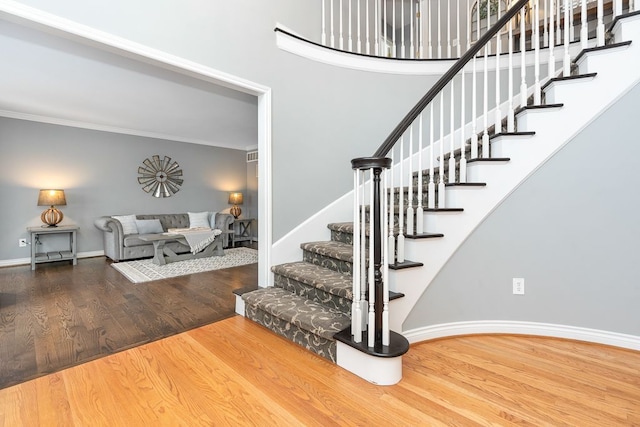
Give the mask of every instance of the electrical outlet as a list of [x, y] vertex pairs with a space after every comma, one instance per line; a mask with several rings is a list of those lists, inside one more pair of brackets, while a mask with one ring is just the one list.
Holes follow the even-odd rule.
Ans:
[[525, 293], [525, 285], [524, 278], [513, 278], [513, 294], [518, 295], [524, 295]]
[[27, 245], [27, 240], [23, 238], [21, 239], [19, 239], [19, 247], [26, 247]]

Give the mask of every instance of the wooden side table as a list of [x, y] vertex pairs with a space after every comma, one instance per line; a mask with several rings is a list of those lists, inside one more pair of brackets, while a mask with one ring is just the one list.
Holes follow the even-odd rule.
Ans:
[[[63, 225], [55, 227], [49, 227], [35, 226], [26, 228], [30, 235], [31, 247], [31, 269], [35, 271], [35, 264], [65, 260], [73, 260], [73, 265], [77, 265], [77, 231], [79, 227], [75, 225]], [[37, 252], [37, 246], [40, 242], [41, 235], [42, 236], [56, 234], [69, 234], [69, 249], [65, 250], [44, 252]]]
[[245, 219], [235, 219], [232, 224], [234, 232], [230, 236], [232, 240], [231, 247], [235, 247], [237, 242], [249, 241], [251, 244], [253, 241], [252, 228], [252, 224], [255, 219], [249, 218]]

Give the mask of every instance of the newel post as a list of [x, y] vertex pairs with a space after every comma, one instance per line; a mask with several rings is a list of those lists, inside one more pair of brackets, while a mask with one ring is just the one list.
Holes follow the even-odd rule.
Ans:
[[[389, 344], [388, 285], [384, 279], [383, 267], [388, 263], [386, 251], [387, 247], [387, 210], [386, 182], [383, 171], [390, 168], [392, 159], [384, 157], [371, 157], [351, 160], [354, 173], [354, 226], [353, 287], [352, 334], [355, 342], [361, 342], [362, 332], [367, 331], [367, 347], [379, 347]], [[359, 214], [369, 208], [369, 224], [364, 224], [364, 216]], [[368, 227], [368, 246], [366, 242], [366, 227]], [[367, 294], [367, 299], [362, 299], [358, 296]], [[362, 292], [368, 287], [368, 292]]]

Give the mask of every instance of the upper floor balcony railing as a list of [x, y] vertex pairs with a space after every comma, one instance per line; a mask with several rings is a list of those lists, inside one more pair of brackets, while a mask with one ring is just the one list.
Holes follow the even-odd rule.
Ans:
[[[373, 56], [406, 59], [446, 59], [459, 58], [503, 15], [513, 1], [507, 0], [322, 0], [322, 45], [345, 51]], [[539, 3], [536, 20], [531, 2], [526, 8], [525, 25], [526, 48], [531, 49], [530, 35], [532, 31], [532, 22], [538, 22], [540, 29], [540, 47], [549, 47], [552, 38], [558, 46], [564, 42], [564, 28], [569, 28], [569, 42], [581, 41], [585, 47], [588, 39], [598, 39], [598, 44], [604, 44], [604, 26], [625, 11], [635, 11], [634, 0], [544, 0]], [[521, 15], [514, 18], [514, 45], [519, 46]], [[509, 36], [504, 29], [492, 43], [501, 43], [502, 52], [506, 50]], [[565, 9], [568, 13], [569, 26], [564, 27]]]

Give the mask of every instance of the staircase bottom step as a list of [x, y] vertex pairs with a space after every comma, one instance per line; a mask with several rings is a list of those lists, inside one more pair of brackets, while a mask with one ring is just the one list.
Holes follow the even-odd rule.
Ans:
[[320, 337], [293, 324], [268, 313], [253, 306], [245, 306], [245, 317], [261, 325], [275, 333], [297, 344], [310, 351], [335, 363], [337, 359], [336, 354], [336, 344], [335, 340]]
[[243, 294], [242, 298], [245, 303], [245, 316], [249, 319], [266, 327], [276, 333], [334, 362], [336, 361], [336, 346], [333, 335], [350, 325], [350, 316], [338, 310], [333, 309], [299, 296], [280, 288], [270, 287]]

